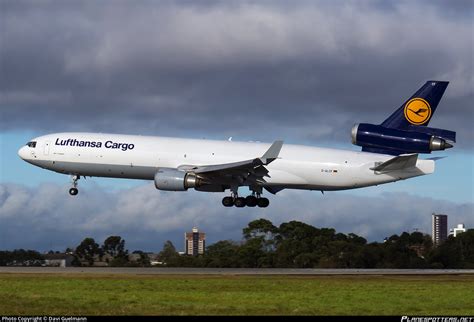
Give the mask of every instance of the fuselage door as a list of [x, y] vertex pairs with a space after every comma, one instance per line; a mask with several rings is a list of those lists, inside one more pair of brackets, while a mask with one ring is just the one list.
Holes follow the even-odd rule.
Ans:
[[49, 155], [50, 145], [50, 141], [46, 141], [44, 145], [44, 155]]

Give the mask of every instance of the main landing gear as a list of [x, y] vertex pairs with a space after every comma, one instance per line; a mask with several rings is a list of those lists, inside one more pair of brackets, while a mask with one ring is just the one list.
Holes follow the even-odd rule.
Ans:
[[76, 175], [74, 175], [70, 178], [72, 178], [72, 185], [74, 186], [69, 189], [69, 193], [72, 197], [73, 196], [77, 195], [79, 191], [78, 191], [77, 187], [78, 183], [77, 183], [80, 178], [80, 176]]
[[223, 206], [230, 207], [234, 206], [240, 208], [247, 206], [248, 207], [255, 207], [257, 206], [261, 208], [266, 208], [269, 204], [269, 199], [262, 197], [260, 192], [254, 192], [250, 195], [244, 198], [238, 196], [237, 191], [233, 191], [231, 196], [223, 197], [222, 202]]

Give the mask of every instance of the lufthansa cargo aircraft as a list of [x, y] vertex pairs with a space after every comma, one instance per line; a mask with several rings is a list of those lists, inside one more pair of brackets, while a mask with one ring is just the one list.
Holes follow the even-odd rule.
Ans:
[[[436, 158], [420, 159], [419, 154], [451, 148], [455, 140], [455, 131], [427, 127], [448, 84], [444, 81], [428, 81], [398, 109], [379, 125], [362, 123], [354, 126], [351, 133], [352, 143], [362, 147], [362, 152], [285, 144], [278, 139], [271, 144], [264, 143], [221, 141], [94, 133], [56, 133], [34, 138], [17, 152], [23, 160], [39, 167], [72, 176], [72, 186], [68, 191], [73, 196], [78, 194], [77, 183], [81, 177], [93, 176], [153, 180], [157, 189], [169, 191], [185, 191], [191, 188], [207, 192], [223, 192], [230, 189], [230, 195], [222, 198], [222, 204], [227, 207], [267, 207], [270, 201], [262, 195], [263, 189], [273, 194], [285, 189], [298, 189], [328, 191], [359, 188], [387, 183], [433, 173]], [[243, 186], [249, 187], [250, 195], [245, 197], [238, 195], [238, 189]]]

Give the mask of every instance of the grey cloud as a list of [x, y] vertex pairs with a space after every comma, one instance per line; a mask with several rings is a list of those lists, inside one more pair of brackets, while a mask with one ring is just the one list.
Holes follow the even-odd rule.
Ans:
[[440, 126], [458, 131], [461, 145], [471, 147], [474, 137], [471, 125], [474, 117], [471, 107], [473, 96], [473, 33], [471, 20], [462, 18], [473, 7], [459, 2], [448, 11], [441, 2], [396, 2], [360, 1], [341, 3], [323, 2], [221, 2], [207, 1], [197, 5], [192, 2], [45, 2], [38, 4], [8, 2], [1, 14], [2, 26], [2, 75], [0, 79], [0, 125], [4, 130], [33, 129], [38, 131], [67, 130], [86, 130], [186, 136], [204, 135], [213, 137], [230, 135], [269, 140], [277, 135], [295, 141], [347, 141], [351, 124], [358, 121], [381, 122], [427, 79], [440, 78], [450, 80], [450, 85], [434, 120]]
[[91, 236], [101, 243], [109, 235], [118, 234], [125, 238], [130, 249], [160, 250], [164, 240], [171, 239], [180, 250], [183, 246], [183, 232], [195, 226], [207, 232], [209, 243], [225, 239], [240, 240], [242, 228], [252, 220], [264, 217], [276, 224], [293, 220], [298, 220], [320, 227], [333, 227], [345, 233], [354, 232], [372, 240], [381, 241], [384, 237], [415, 229], [430, 233], [431, 212], [448, 213], [450, 226], [463, 222], [469, 227], [474, 227], [474, 203], [460, 204], [403, 193], [387, 193], [374, 197], [361, 197], [349, 194], [329, 193], [323, 196], [317, 192], [283, 191], [276, 197], [271, 197], [271, 207], [264, 209], [227, 209], [220, 205], [221, 194], [214, 194], [194, 192], [176, 193], [167, 193], [156, 191], [151, 183], [131, 189], [110, 192], [96, 186], [83, 189], [75, 199], [67, 195], [67, 187], [54, 184], [45, 184], [32, 188], [21, 185], [0, 184], [0, 249], [18, 248], [59, 249], [77, 245], [84, 237]]

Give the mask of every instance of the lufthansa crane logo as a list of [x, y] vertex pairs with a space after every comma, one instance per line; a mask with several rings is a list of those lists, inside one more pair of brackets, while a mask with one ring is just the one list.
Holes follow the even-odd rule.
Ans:
[[430, 106], [428, 102], [421, 98], [414, 98], [409, 100], [405, 106], [404, 111], [405, 118], [412, 124], [417, 125], [421, 125], [428, 121], [431, 115], [431, 110]]

